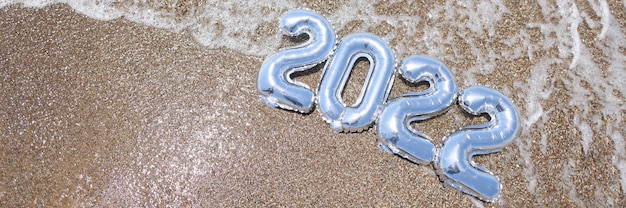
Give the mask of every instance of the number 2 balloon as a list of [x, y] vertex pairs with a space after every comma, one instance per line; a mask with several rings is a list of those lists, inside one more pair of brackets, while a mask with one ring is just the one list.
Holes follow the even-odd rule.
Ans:
[[452, 75], [448, 69], [441, 63], [426, 57], [418, 56], [413, 56], [404, 60], [399, 71], [403, 78], [413, 83], [424, 81], [429, 82], [429, 87], [426, 91], [418, 92], [408, 93], [386, 103], [378, 122], [377, 128], [379, 136], [379, 146], [385, 151], [396, 154], [416, 163], [425, 164], [431, 163], [435, 155], [435, 146], [430, 140], [428, 136], [409, 127], [410, 123], [415, 121], [426, 120], [442, 113], [446, 110], [453, 104], [457, 94], [457, 88]]
[[461, 107], [470, 114], [477, 115], [485, 113], [489, 115], [490, 121], [484, 124], [473, 126], [467, 126], [445, 138], [438, 159], [435, 164], [437, 171], [441, 178], [445, 183], [466, 193], [477, 197], [486, 201], [493, 201], [499, 194], [501, 185], [496, 177], [489, 171], [485, 168], [471, 161], [472, 156], [488, 154], [498, 152], [513, 141], [519, 128], [519, 121], [518, 114], [512, 102], [503, 95], [493, 89], [482, 87], [471, 87], [461, 91], [458, 102]]
[[286, 49], [266, 59], [260, 70], [257, 83], [258, 89], [261, 95], [260, 99], [264, 101], [267, 105], [305, 113], [310, 111], [314, 104], [314, 100], [315, 96], [312, 90], [305, 84], [293, 81], [289, 76], [295, 72], [302, 71], [306, 71], [327, 59], [335, 47], [336, 38], [335, 34], [330, 25], [322, 16], [309, 11], [299, 10], [287, 13], [281, 20], [281, 29], [291, 36], [297, 36], [305, 33], [309, 36], [309, 40], [304, 44]]

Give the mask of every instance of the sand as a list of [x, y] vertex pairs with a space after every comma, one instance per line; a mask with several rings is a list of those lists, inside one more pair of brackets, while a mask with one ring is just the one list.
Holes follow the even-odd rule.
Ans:
[[[152, 28], [122, 20], [100, 21], [81, 16], [65, 5], [54, 5], [40, 10], [13, 5], [0, 10], [0, 160], [0, 207], [159, 207], [163, 206], [182, 207], [328, 206], [451, 207], [488, 206], [521, 207], [626, 206], [626, 197], [620, 185], [620, 171], [612, 164], [614, 144], [610, 139], [595, 139], [585, 155], [577, 139], [581, 133], [575, 129], [572, 116], [581, 110], [568, 105], [568, 90], [560, 79], [555, 79], [555, 92], [541, 104], [558, 109], [546, 113], [541, 132], [531, 126], [512, 144], [499, 153], [474, 158], [495, 173], [503, 184], [502, 197], [494, 203], [484, 203], [443, 185], [430, 166], [421, 166], [377, 149], [375, 129], [359, 133], [335, 133], [317, 111], [306, 115], [268, 107], [258, 100], [255, 82], [264, 57], [247, 56], [226, 49], [210, 50], [194, 41], [189, 34]], [[447, 113], [430, 121], [412, 125], [439, 143], [444, 136], [469, 123], [479, 123], [486, 118], [468, 116], [455, 106]], [[514, 62], [499, 62], [499, 73], [479, 78], [479, 82], [497, 89], [513, 89], [514, 82], [530, 76], [529, 68], [537, 59], [524, 58]], [[498, 35], [513, 34], [536, 14], [533, 6], [508, 1], [508, 8], [517, 8], [497, 30]], [[350, 82], [345, 95], [358, 94], [367, 65], [357, 67], [356, 82]], [[396, 79], [390, 98], [416, 90]], [[321, 71], [297, 79], [317, 88]], [[521, 156], [521, 145], [531, 145], [530, 167]], [[472, 60], [448, 63], [450, 68], [462, 69], [471, 65]], [[324, 13], [333, 11], [315, 2], [302, 4]], [[525, 112], [524, 97], [511, 96], [521, 112]], [[461, 42], [450, 53], [471, 54]], [[596, 138], [607, 138], [601, 127], [593, 128]], [[543, 152], [539, 143], [542, 135], [546, 135], [548, 148]], [[368, 31], [379, 35], [385, 32], [385, 25]], [[553, 64], [556, 69], [567, 69], [568, 62]], [[343, 36], [353, 32], [347, 27], [337, 33]], [[552, 70], [550, 76], [562, 76], [563, 70]], [[556, 52], [548, 50], [534, 55], [540, 57]], [[529, 175], [535, 176], [536, 184], [530, 185]], [[391, 43], [408, 40], [397, 37]], [[283, 45], [294, 44], [285, 38]], [[582, 37], [589, 42], [594, 36]], [[393, 13], [412, 12], [384, 10]], [[424, 51], [408, 51], [417, 55]], [[463, 83], [460, 74], [457, 81]]]

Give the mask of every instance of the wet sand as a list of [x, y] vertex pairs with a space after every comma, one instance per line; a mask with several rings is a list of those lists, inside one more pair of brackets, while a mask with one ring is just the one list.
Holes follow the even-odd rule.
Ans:
[[[317, 111], [306, 115], [270, 108], [259, 101], [255, 86], [257, 75], [264, 57], [247, 56], [228, 50], [209, 50], [194, 41], [189, 34], [150, 28], [123, 20], [101, 21], [86, 18], [63, 4], [35, 10], [14, 5], [0, 10], [0, 135], [0, 207], [142, 207], [162, 206], [187, 207], [320, 206], [460, 207], [477, 206], [483, 203], [442, 185], [431, 167], [421, 166], [378, 150], [374, 128], [361, 133], [335, 133]], [[615, 144], [607, 139], [595, 139], [585, 155], [577, 139], [580, 135], [573, 125], [572, 116], [581, 110], [566, 105], [570, 98], [561, 80], [555, 79], [555, 92], [541, 104], [558, 109], [545, 113], [541, 133], [531, 126], [501, 153], [476, 157], [476, 161], [494, 172], [503, 184], [501, 200], [484, 206], [524, 207], [626, 206], [625, 194], [620, 185], [620, 171], [611, 163]], [[413, 126], [429, 135], [438, 143], [446, 135], [467, 124], [482, 122], [484, 118], [467, 116], [456, 106], [442, 116]], [[500, 90], [514, 89], [514, 82], [530, 76], [529, 67], [535, 61], [526, 58], [513, 62], [498, 62], [499, 71], [491, 76], [479, 77], [479, 82]], [[533, 16], [533, 7], [509, 2], [508, 8], [518, 8], [497, 31], [502, 36], [513, 33]], [[396, 78], [390, 98], [416, 90]], [[531, 145], [532, 171], [520, 156], [520, 145]], [[317, 88], [321, 71], [297, 79]], [[471, 60], [445, 64], [456, 72], [471, 65]], [[524, 109], [524, 98], [515, 96], [516, 91], [507, 91], [522, 113]], [[359, 78], [345, 89], [347, 95], [358, 94]], [[544, 154], [538, 144], [542, 134], [547, 134], [548, 149]], [[529, 188], [528, 171], [538, 176], [535, 190]], [[331, 10], [310, 2], [305, 5], [323, 13]], [[357, 66], [355, 77], [363, 77], [368, 66]], [[597, 138], [608, 137], [599, 127], [593, 130]], [[459, 43], [455, 53], [472, 54]], [[384, 33], [385, 26], [367, 31], [379, 35]], [[353, 32], [347, 27], [337, 33], [341, 37]], [[557, 69], [567, 69], [567, 62], [552, 65]], [[561, 76], [564, 70], [552, 70], [549, 76]], [[543, 51], [535, 56], [544, 56], [556, 51]], [[409, 39], [396, 38], [389, 45]], [[462, 76], [456, 75], [457, 83], [463, 83]], [[295, 44], [284, 38], [284, 45]], [[424, 51], [409, 51], [418, 55]]]

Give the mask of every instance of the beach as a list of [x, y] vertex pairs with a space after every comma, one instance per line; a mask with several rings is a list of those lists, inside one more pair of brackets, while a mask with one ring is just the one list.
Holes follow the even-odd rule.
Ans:
[[[420, 17], [419, 25], [402, 25], [402, 18], [385, 20], [373, 27], [363, 27], [363, 20], [346, 21], [336, 32], [339, 39], [355, 32], [368, 32], [388, 39], [398, 61], [412, 55], [425, 55], [438, 59], [450, 68], [460, 89], [476, 85], [491, 87], [506, 95], [516, 106], [521, 118], [520, 132], [514, 142], [497, 153], [474, 157], [474, 161], [492, 171], [502, 183], [501, 197], [493, 203], [487, 203], [443, 185], [431, 165], [423, 166], [379, 150], [375, 128], [356, 133], [336, 133], [317, 110], [307, 115], [269, 107], [259, 99], [256, 81], [262, 64], [267, 56], [279, 51], [271, 48], [249, 49], [261, 55], [247, 54], [236, 46], [207, 46], [195, 39], [197, 30], [159, 28], [121, 18], [104, 21], [88, 17], [65, 4], [55, 4], [36, 9], [14, 4], [0, 8], [0, 201], [0, 207], [338, 207], [626, 207], [626, 161], [624, 119], [626, 114], [625, 51], [624, 31], [626, 24], [623, 2], [608, 2], [609, 15], [587, 2], [565, 3], [561, 7], [576, 8], [563, 16], [577, 15], [579, 21], [571, 23], [565, 19], [547, 18], [540, 3], [508, 1], [494, 8], [507, 8], [507, 12], [482, 11], [500, 14], [498, 21], [491, 23], [487, 14], [483, 19], [463, 15], [461, 8], [453, 15], [436, 17], [446, 11], [426, 13], [431, 3], [398, 1], [374, 3], [375, 17]], [[467, 115], [457, 104], [444, 114], [429, 120], [411, 124], [413, 128], [431, 137], [434, 144], [440, 144], [445, 136], [467, 125], [487, 122], [487, 117]], [[246, 33], [250, 43], [266, 44], [265, 36], [280, 37], [274, 44], [279, 48], [299, 44], [280, 34], [276, 20], [255, 28], [258, 36]], [[356, 65], [352, 80], [345, 89], [346, 103], [355, 101], [368, 69], [367, 64]], [[334, 16], [341, 5], [305, 0], [292, 9], [309, 8], [325, 16]], [[389, 99], [419, 90], [396, 75]], [[295, 79], [317, 89], [322, 70]], [[538, 23], [575, 27], [571, 35]], [[174, 6], [172, 12], [187, 18], [185, 3]], [[445, 42], [428, 42], [432, 34], [438, 34]], [[456, 18], [460, 23], [451, 28], [446, 24]], [[435, 33], [422, 32], [428, 27], [439, 28]], [[491, 7], [475, 5], [473, 11]], [[268, 14], [287, 12], [268, 9]]]

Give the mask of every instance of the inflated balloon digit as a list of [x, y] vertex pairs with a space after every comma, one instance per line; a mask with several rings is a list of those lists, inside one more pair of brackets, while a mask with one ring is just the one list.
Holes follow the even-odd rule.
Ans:
[[439, 156], [435, 165], [442, 181], [448, 185], [486, 201], [492, 201], [499, 196], [501, 185], [496, 177], [489, 171], [485, 168], [471, 161], [472, 156], [498, 152], [513, 141], [519, 128], [519, 119], [518, 114], [512, 102], [500, 93], [492, 89], [483, 87], [471, 87], [462, 91], [459, 96], [459, 105], [466, 111], [474, 115], [487, 113], [491, 120], [483, 125], [467, 126], [458, 131], [451, 134], [444, 142], [443, 146], [439, 153]]
[[428, 164], [435, 158], [435, 146], [431, 141], [429, 137], [420, 132], [415, 130], [410, 127], [410, 122], [425, 120], [445, 112], [454, 102], [458, 91], [452, 74], [443, 64], [435, 60], [421, 56], [412, 56], [403, 61], [400, 71], [403, 78], [413, 83], [425, 81], [429, 82], [429, 88], [425, 91], [409, 93], [403, 95], [385, 104], [385, 107], [380, 116], [377, 124], [377, 128], [379, 136], [379, 145], [382, 149], [391, 153], [397, 154], [413, 162], [421, 164]]
[[[346, 131], [351, 132], [364, 130], [370, 127], [375, 120], [380, 107], [388, 97], [393, 81], [394, 74], [393, 69], [395, 60], [394, 55], [389, 46], [380, 38], [371, 34], [363, 33], [357, 33], [345, 37], [339, 45], [334, 56], [325, 70], [319, 89], [319, 107], [325, 120], [331, 124], [332, 128], [336, 131]], [[364, 58], [368, 59], [370, 63], [370, 68], [363, 87], [359, 96], [354, 105], [348, 106], [343, 102], [341, 95], [354, 65], [358, 58]]]
[[336, 45], [336, 37], [332, 28], [328, 22], [321, 16], [310, 11], [302, 10], [288, 12], [281, 20], [281, 27], [289, 36], [297, 36], [305, 33], [309, 36], [309, 40], [304, 44], [286, 49], [272, 56], [265, 60], [259, 73], [257, 85], [260, 94], [260, 99], [264, 101], [267, 105], [305, 113], [310, 112], [314, 105], [315, 101], [315, 97], [314, 93], [308, 86], [303, 83], [294, 81], [289, 77], [293, 72], [310, 70], [313, 66], [322, 62], [330, 56]]

